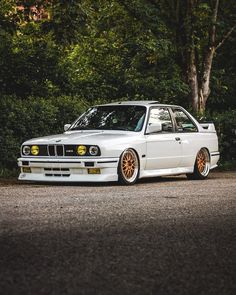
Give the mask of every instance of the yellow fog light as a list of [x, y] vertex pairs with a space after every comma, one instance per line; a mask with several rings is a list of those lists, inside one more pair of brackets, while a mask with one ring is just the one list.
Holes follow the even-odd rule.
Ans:
[[22, 172], [25, 173], [31, 173], [31, 168], [29, 167], [22, 167]]
[[88, 168], [88, 174], [101, 174], [101, 172], [100, 168]]
[[37, 156], [39, 153], [39, 147], [35, 145], [31, 147], [31, 154], [35, 156]]
[[85, 147], [87, 146], [81, 145], [77, 147], [77, 151], [78, 155], [82, 156], [86, 154], [87, 148]]

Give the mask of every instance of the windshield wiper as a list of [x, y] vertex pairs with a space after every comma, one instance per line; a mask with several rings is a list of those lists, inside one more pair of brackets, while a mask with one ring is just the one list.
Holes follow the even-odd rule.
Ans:
[[96, 130], [96, 128], [82, 127], [75, 127], [69, 130], [72, 131], [79, 131], [82, 130], [80, 131], [89, 130]]
[[119, 130], [126, 131], [130, 131], [128, 128], [124, 127], [120, 127], [112, 130]]

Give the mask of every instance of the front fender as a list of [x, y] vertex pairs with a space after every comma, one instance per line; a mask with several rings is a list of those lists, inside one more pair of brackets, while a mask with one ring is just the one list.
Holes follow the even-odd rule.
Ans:
[[101, 156], [104, 157], [116, 157], [120, 158], [121, 154], [127, 149], [132, 149], [137, 153], [140, 163], [140, 169], [142, 169], [145, 167], [146, 161], [146, 142], [143, 140], [138, 140], [140, 141], [132, 142], [126, 142], [114, 144], [110, 144], [105, 146], [102, 146], [100, 147], [101, 151]]

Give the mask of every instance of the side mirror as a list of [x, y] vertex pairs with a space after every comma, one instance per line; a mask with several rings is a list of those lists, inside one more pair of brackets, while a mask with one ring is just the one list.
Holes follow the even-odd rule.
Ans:
[[152, 123], [154, 124], [150, 123], [147, 127], [147, 134], [161, 132], [162, 130], [162, 123], [160, 122], [156, 122], [158, 123]]
[[65, 124], [64, 127], [64, 131], [66, 131], [70, 128], [71, 124]]

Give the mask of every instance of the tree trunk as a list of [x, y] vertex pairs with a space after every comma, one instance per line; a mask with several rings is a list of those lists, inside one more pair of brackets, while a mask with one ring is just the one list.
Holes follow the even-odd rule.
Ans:
[[190, 88], [191, 93], [190, 94], [191, 104], [194, 112], [197, 112], [198, 110], [199, 93], [198, 88], [198, 81], [197, 70], [195, 52], [193, 47], [190, 51], [189, 56], [188, 75], [188, 81]]
[[203, 58], [203, 66], [202, 73], [200, 81], [199, 94], [198, 112], [202, 115], [204, 114], [207, 100], [210, 94], [210, 78], [213, 59], [215, 51], [216, 41], [216, 26], [215, 24], [217, 20], [218, 9], [219, 5], [219, 0], [215, 0], [215, 4], [212, 15], [212, 23], [209, 29], [209, 36], [208, 47], [206, 51], [205, 55]]
[[212, 64], [213, 59], [215, 51], [215, 47], [213, 46], [209, 48], [208, 47], [207, 53], [206, 53], [203, 67], [203, 71], [200, 85], [198, 95], [199, 93], [198, 104], [198, 108], [197, 112], [201, 114], [202, 115], [204, 114], [206, 106], [206, 103], [211, 91], [210, 88], [210, 79]]
[[188, 24], [185, 28], [186, 40], [188, 42], [186, 54], [187, 56], [187, 75], [188, 83], [190, 87], [190, 94], [191, 104], [194, 112], [198, 113], [199, 94], [198, 71], [197, 64], [195, 47], [194, 42], [194, 9], [196, 2], [196, 0], [187, 0], [187, 12], [186, 19]]

